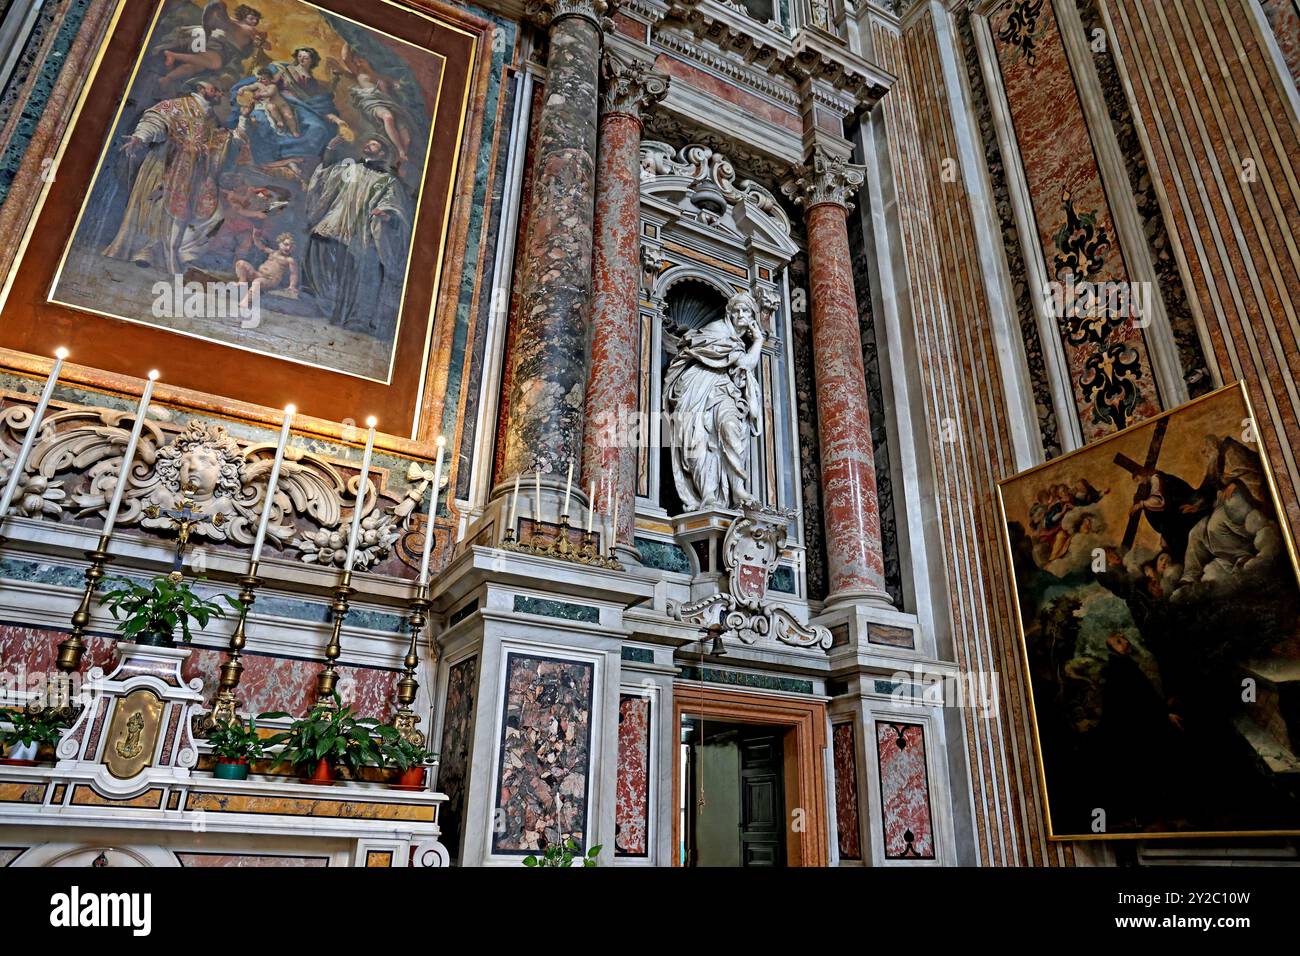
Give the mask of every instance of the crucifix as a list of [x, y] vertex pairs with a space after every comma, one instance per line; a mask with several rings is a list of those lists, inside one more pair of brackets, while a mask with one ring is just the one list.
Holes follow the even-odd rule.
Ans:
[[[1143, 500], [1145, 496], [1143, 479], [1148, 479], [1155, 469], [1170, 419], [1165, 417], [1157, 421], [1146, 456], [1144, 465], [1140, 465], [1122, 453], [1117, 453], [1112, 461], [1139, 481], [1134, 498], [1134, 505]], [[1130, 513], [1122, 544], [1124, 553], [1131, 549], [1136, 537], [1143, 511], [1137, 510]]]
[[184, 552], [189, 540], [190, 534], [194, 526], [207, 522], [218, 528], [224, 523], [226, 517], [222, 514], [208, 516], [203, 513], [201, 506], [195, 506], [192, 496], [197, 489], [196, 483], [191, 479], [184, 489], [178, 509], [163, 509], [154, 504], [145, 509], [144, 513], [153, 520], [162, 517], [169, 518], [177, 530], [177, 543], [172, 567], [172, 571], [179, 571], [182, 567]]

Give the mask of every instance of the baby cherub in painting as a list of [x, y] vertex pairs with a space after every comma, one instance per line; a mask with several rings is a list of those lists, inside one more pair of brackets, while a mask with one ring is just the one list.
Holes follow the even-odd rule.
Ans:
[[283, 97], [275, 71], [269, 66], [263, 66], [256, 72], [256, 81], [240, 89], [236, 96], [237, 101], [244, 116], [248, 116], [257, 105], [261, 105], [266, 115], [277, 132], [296, 137], [300, 135], [298, 120], [293, 108]]
[[[278, 235], [274, 249], [255, 237], [255, 244], [268, 255], [259, 268], [242, 259], [236, 261], [235, 270], [239, 281], [248, 285], [240, 304], [241, 311], [251, 309], [255, 298], [260, 299], [260, 292], [278, 289], [288, 278], [288, 284], [282, 293], [292, 298], [297, 298], [299, 290], [299, 271], [294, 255], [296, 241], [291, 233], [285, 232]], [[260, 310], [241, 323], [242, 328], [255, 329], [261, 324]]]

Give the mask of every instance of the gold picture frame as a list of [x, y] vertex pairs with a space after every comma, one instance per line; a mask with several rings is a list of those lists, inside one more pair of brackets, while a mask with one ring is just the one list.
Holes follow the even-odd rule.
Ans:
[[1300, 663], [1300, 571], [1294, 542], [1244, 383], [1236, 382], [1058, 458], [1004, 479], [997, 486], [1003, 545], [1009, 563], [1022, 663], [1027, 680], [1035, 753], [1050, 840], [1200, 838], [1300, 834], [1300, 799], [1285, 792], [1280, 776], [1298, 771], [1293, 732], [1280, 702], [1286, 669]]

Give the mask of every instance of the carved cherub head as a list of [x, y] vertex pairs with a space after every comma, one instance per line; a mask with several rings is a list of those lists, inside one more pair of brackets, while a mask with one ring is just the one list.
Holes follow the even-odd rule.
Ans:
[[238, 443], [220, 425], [191, 420], [173, 442], [158, 452], [156, 470], [162, 483], [176, 494], [184, 493], [198, 503], [218, 498], [238, 498], [242, 487], [241, 470], [243, 459]]

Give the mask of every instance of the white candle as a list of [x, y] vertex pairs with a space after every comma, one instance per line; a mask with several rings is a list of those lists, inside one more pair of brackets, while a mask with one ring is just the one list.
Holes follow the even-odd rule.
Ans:
[[596, 484], [594, 480], [589, 481], [589, 502], [587, 528], [587, 532], [590, 533], [594, 530], [594, 513], [596, 501]]
[[568, 515], [571, 498], [571, 492], [574, 462], [571, 457], [568, 464], [568, 471], [563, 502], [564, 515]]
[[363, 455], [352, 522], [345, 559], [345, 570], [350, 571], [353, 566], [359, 535], [370, 465], [377, 421], [373, 416], [366, 420], [369, 428], [366, 445]]
[[619, 497], [616, 493], [613, 483], [613, 479], [611, 476], [609, 490], [609, 495], [613, 503], [612, 511], [610, 548], [612, 549], [617, 541], [618, 527]]
[[436, 438], [437, 450], [434, 472], [433, 484], [431, 492], [421, 564], [419, 581], [421, 585], [427, 585], [429, 578], [429, 568], [434, 537], [434, 524], [437, 508], [445, 448], [445, 440], [443, 436]]
[[508, 527], [512, 530], [514, 529], [517, 517], [517, 511], [520, 481], [521, 473], [517, 473], [515, 479], [508, 521]]
[[535, 472], [535, 495], [533, 521], [535, 526], [534, 533], [540, 533], [541, 511], [541, 475], [540, 469]]
[[55, 353], [56, 359], [33, 414], [32, 420], [13, 464], [0, 504], [0, 523], [7, 516], [27, 459], [33, 446], [64, 361], [69, 352], [64, 348], [59, 347]]
[[296, 412], [295, 406], [291, 404], [285, 407], [281, 432], [265, 494], [264, 503], [253, 547], [251, 561], [254, 563], [259, 562], [269, 524], [273, 501], [278, 485], [279, 476], [289, 437], [292, 420]]
[[117, 516], [126, 487], [139, 439], [143, 429], [154, 385], [159, 375], [158, 370], [151, 370], [137, 409], [134, 423], [123, 458], [116, 486], [108, 510], [102, 534], [105, 539], [110, 536], [114, 528]]

